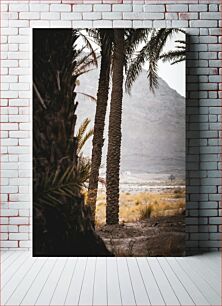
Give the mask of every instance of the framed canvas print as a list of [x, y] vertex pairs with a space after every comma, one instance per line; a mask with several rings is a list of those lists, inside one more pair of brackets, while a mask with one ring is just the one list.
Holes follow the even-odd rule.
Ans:
[[186, 195], [185, 182], [185, 83], [186, 38], [185, 33], [182, 29], [119, 29], [33, 29], [33, 256], [181, 256], [185, 254], [185, 199]]

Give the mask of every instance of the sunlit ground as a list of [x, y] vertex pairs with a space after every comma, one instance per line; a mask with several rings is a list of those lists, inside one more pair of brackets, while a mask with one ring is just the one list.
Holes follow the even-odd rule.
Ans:
[[[185, 207], [185, 188], [180, 187], [169, 191], [151, 192], [137, 192], [139, 193], [122, 192], [120, 195], [120, 210], [119, 214], [120, 218], [120, 222], [133, 222], [144, 219], [148, 218], [166, 216], [173, 216], [184, 213]], [[96, 224], [101, 225], [105, 224], [105, 216], [106, 200], [104, 191], [100, 191], [98, 195], [97, 205], [96, 212]]]

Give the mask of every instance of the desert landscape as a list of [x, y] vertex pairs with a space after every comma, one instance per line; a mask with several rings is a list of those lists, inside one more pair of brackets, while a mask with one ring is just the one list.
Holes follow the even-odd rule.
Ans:
[[[179, 256], [184, 254], [185, 243], [185, 226], [184, 222], [185, 206], [185, 98], [171, 88], [165, 81], [160, 78], [158, 90], [154, 94], [147, 88], [146, 79], [146, 72], [143, 68], [130, 95], [123, 95], [122, 149], [121, 153], [120, 176], [119, 221], [118, 225], [106, 225], [106, 158], [108, 131], [107, 125], [105, 126], [104, 143], [100, 176], [102, 183], [99, 184], [96, 206], [96, 231], [103, 240], [110, 251], [116, 256], [170, 256], [174, 254]], [[94, 70], [80, 77], [79, 92], [88, 91], [92, 96], [96, 95], [96, 80], [98, 76], [98, 71]], [[83, 96], [79, 95], [80, 104], [76, 114], [83, 119], [85, 115], [93, 122], [95, 111], [95, 103], [89, 103]], [[84, 147], [84, 154], [89, 156], [92, 149], [90, 140]], [[87, 188], [85, 194], [87, 203]]]
[[185, 187], [182, 180], [173, 182], [170, 179], [161, 181], [159, 180], [134, 184], [127, 182], [120, 184], [120, 200], [119, 215], [120, 221], [119, 225], [106, 225], [106, 201], [105, 186], [101, 184], [98, 192], [96, 214], [96, 231], [103, 240], [109, 250], [117, 256], [169, 256], [173, 253], [178, 255], [183, 254], [184, 250], [185, 228], [184, 220], [185, 208]]
[[[44, 29], [34, 30], [33, 43], [33, 184], [33, 256], [184, 256], [185, 242], [185, 137], [185, 90], [184, 86], [185, 66], [185, 32], [181, 29]], [[168, 63], [167, 74], [161, 73], [161, 69], [166, 69], [164, 63]], [[170, 66], [176, 64], [171, 72]]]

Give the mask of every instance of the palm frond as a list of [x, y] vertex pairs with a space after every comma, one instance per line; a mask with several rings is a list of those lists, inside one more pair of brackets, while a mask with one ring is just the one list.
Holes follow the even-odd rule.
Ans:
[[90, 119], [89, 118], [85, 118], [83, 122], [82, 123], [79, 128], [76, 136], [78, 141], [80, 141], [80, 140], [83, 136], [84, 132], [85, 133], [88, 126], [90, 122]]
[[171, 63], [171, 65], [172, 65], [182, 62], [186, 60], [186, 57], [183, 57], [179, 58]]
[[98, 63], [97, 59], [98, 59], [96, 52], [96, 49], [95, 51], [88, 37], [81, 32], [83, 31], [79, 31], [79, 33], [80, 37], [84, 40], [85, 44], [85, 48], [86, 46], [90, 51], [92, 58], [93, 56], [95, 66], [98, 67]]
[[78, 72], [78, 74], [75, 74], [75, 77], [78, 77], [82, 75], [91, 71], [95, 70], [95, 68], [88, 69], [87, 68], [83, 69], [83, 70]]
[[78, 144], [77, 153], [78, 154], [80, 153], [85, 144], [93, 134], [95, 132], [93, 131], [95, 130], [91, 129], [86, 133], [84, 135], [80, 140]]
[[149, 87], [152, 92], [154, 92], [154, 91], [158, 86], [158, 68], [157, 61], [154, 60], [149, 62], [148, 72], [147, 74], [149, 82]]
[[[131, 88], [136, 79], [141, 71], [146, 61], [148, 61], [148, 68], [147, 75], [149, 83], [150, 90], [154, 92], [154, 91], [158, 86], [158, 62], [160, 58], [163, 49], [168, 39], [175, 33], [181, 32], [185, 33], [185, 31], [180, 29], [154, 29], [144, 34], [146, 38], [149, 34], [149, 39], [145, 46], [140, 50], [136, 56], [132, 61], [127, 72], [125, 87], [127, 92], [130, 93]], [[181, 44], [184, 44], [184, 41], [176, 41]], [[142, 40], [142, 35], [141, 38]]]
[[84, 45], [79, 49], [77, 49], [77, 44], [75, 44], [74, 47], [76, 51], [76, 58], [77, 58], [81, 55], [85, 48], [85, 45]]
[[125, 30], [125, 43], [126, 47], [125, 47], [127, 56], [128, 55], [131, 57], [138, 47], [139, 44], [145, 41], [148, 37], [152, 30], [153, 29], [150, 28], [146, 29], [131, 29]]
[[185, 60], [186, 58], [185, 50], [172, 50], [174, 51], [170, 51], [166, 53], [164, 53], [160, 56], [160, 60], [161, 58], [163, 62], [170, 62], [172, 64], [178, 63], [178, 61], [180, 62]]
[[176, 49], [180, 49], [185, 50], [185, 47], [182, 45], [178, 45], [177, 44]]
[[177, 50], [178, 49], [184, 50], [185, 53], [186, 51], [186, 41], [182, 40], [176, 40], [175, 43], [179, 43], [180, 44], [175, 46]]
[[50, 174], [45, 173], [45, 175], [41, 175], [41, 177], [35, 182], [34, 187], [34, 201], [37, 206], [47, 205], [56, 207], [63, 204], [63, 197], [68, 198], [76, 196], [79, 196], [79, 191], [82, 187], [82, 182], [78, 178], [77, 169], [75, 165], [71, 164], [65, 169], [59, 166], [55, 170], [51, 169]]
[[101, 35], [100, 37], [101, 32], [100, 30], [94, 29], [87, 29], [87, 33], [89, 34], [89, 37], [91, 37], [95, 43], [99, 46], [101, 45]]
[[47, 109], [47, 106], [46, 106], [44, 101], [37, 87], [37, 86], [33, 80], [33, 87], [37, 97], [38, 97], [38, 100], [43, 108], [46, 109]]
[[148, 75], [150, 86], [150, 88], [153, 92], [158, 85], [158, 78], [157, 73], [159, 56], [163, 49], [166, 43], [167, 39], [171, 37], [173, 33], [173, 29], [159, 29], [161, 30], [154, 31], [148, 44], [149, 46], [149, 62]]
[[147, 29], [129, 29], [125, 30], [125, 48], [126, 52], [125, 57], [125, 62], [124, 66], [125, 68], [125, 72], [127, 73], [130, 60], [135, 54], [139, 44], [143, 42], [147, 39], [149, 34], [152, 30], [151, 28]]
[[93, 96], [89, 94], [82, 92], [76, 91], [76, 94], [79, 94], [85, 97], [91, 101], [93, 102], [97, 102], [97, 101], [96, 97]]
[[[95, 61], [93, 56], [93, 52], [90, 52], [81, 57], [76, 59], [76, 66], [73, 72], [74, 77], [75, 76], [78, 76], [84, 73], [89, 71], [90, 69], [95, 67]], [[100, 56], [97, 56], [97, 60], [99, 57]]]
[[88, 182], [89, 176], [90, 175], [91, 163], [89, 158], [85, 157], [84, 158], [82, 154], [80, 154], [77, 167], [77, 179], [81, 187], [81, 191], [83, 187], [86, 187], [86, 182]]
[[87, 141], [93, 134], [93, 129], [90, 129], [87, 133], [87, 129], [90, 123], [90, 122], [89, 118], [86, 118], [83, 122], [79, 128], [78, 132], [77, 133], [77, 142], [78, 140], [77, 154], [79, 155], [82, 149]]
[[146, 61], [148, 56], [147, 53], [147, 46], [146, 47], [145, 45], [136, 57], [131, 63], [127, 72], [126, 80], [125, 84], [125, 88], [128, 93], [130, 93], [131, 89], [133, 84], [137, 78], [139, 74], [142, 70], [143, 66], [144, 65]]
[[183, 45], [186, 45], [186, 41], [184, 40], [175, 40], [175, 43], [179, 43]]

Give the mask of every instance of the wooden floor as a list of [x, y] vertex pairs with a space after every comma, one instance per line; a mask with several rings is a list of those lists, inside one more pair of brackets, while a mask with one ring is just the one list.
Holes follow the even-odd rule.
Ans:
[[0, 305], [203, 305], [221, 305], [220, 253], [210, 253], [193, 257], [173, 258], [62, 258], [32, 258], [30, 253], [18, 251], [16, 252], [1, 252], [1, 300]]

